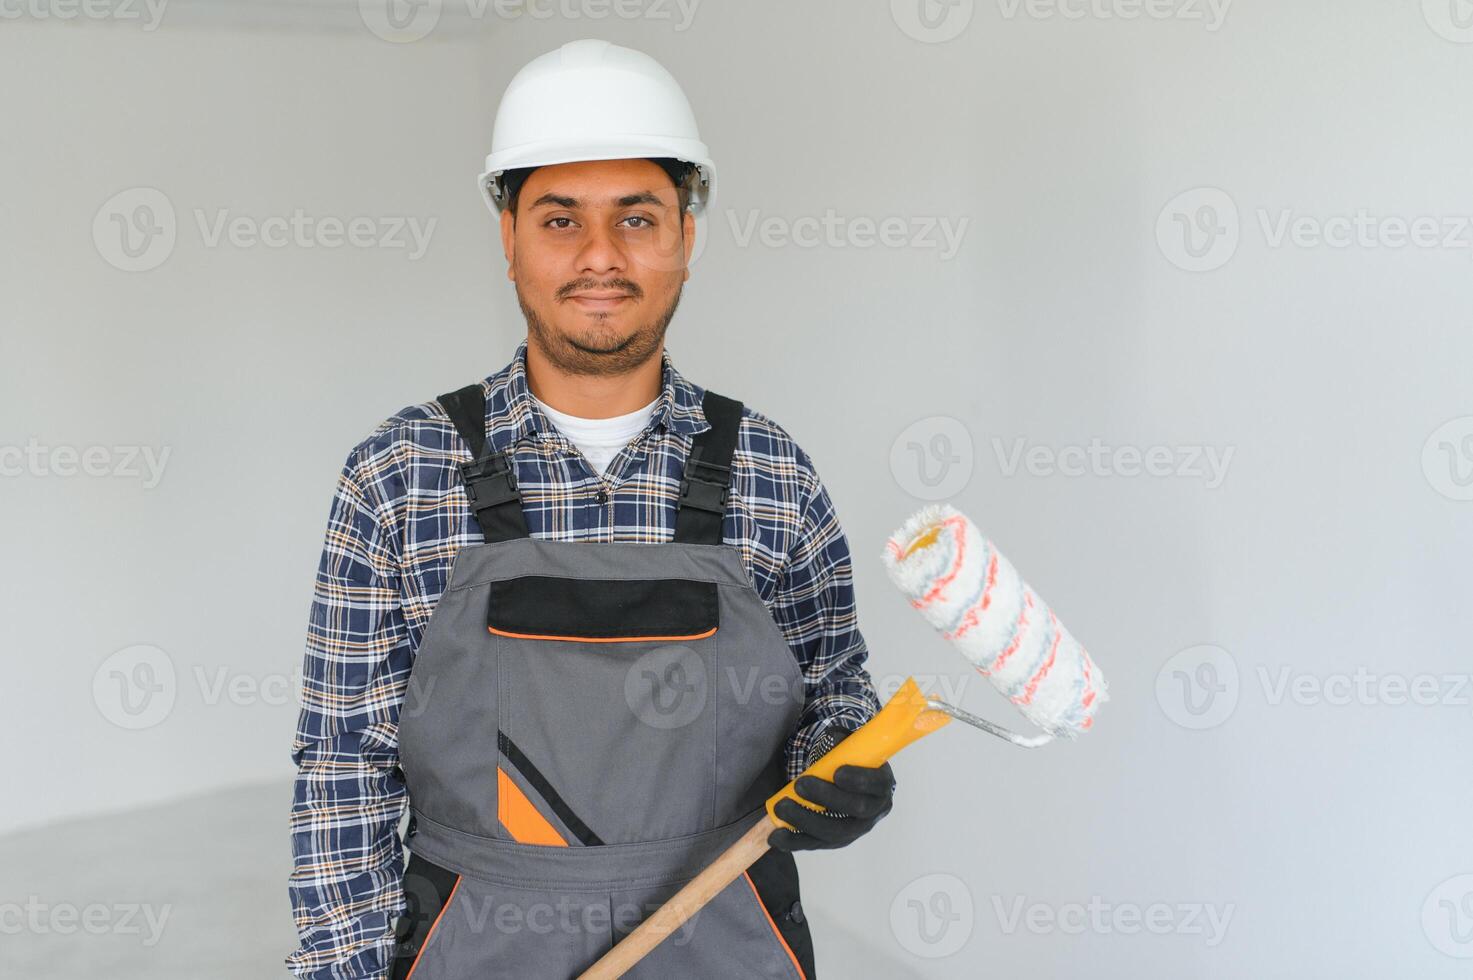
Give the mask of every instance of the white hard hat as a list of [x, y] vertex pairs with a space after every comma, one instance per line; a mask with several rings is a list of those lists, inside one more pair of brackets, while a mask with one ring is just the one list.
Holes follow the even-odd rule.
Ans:
[[501, 174], [512, 169], [591, 160], [671, 157], [696, 165], [701, 176], [691, 195], [691, 212], [702, 215], [715, 195], [715, 170], [707, 146], [701, 141], [691, 106], [677, 81], [663, 66], [642, 52], [598, 39], [580, 39], [538, 57], [521, 68], [508, 84], [495, 117], [491, 150], [480, 178], [480, 191], [493, 213], [498, 213], [509, 203]]

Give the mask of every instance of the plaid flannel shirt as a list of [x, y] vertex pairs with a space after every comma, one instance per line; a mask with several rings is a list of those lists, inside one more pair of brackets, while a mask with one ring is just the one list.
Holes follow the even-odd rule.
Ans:
[[[383, 422], [349, 453], [336, 485], [312, 601], [304, 662], [301, 712], [291, 754], [297, 769], [290, 820], [294, 864], [288, 887], [301, 944], [284, 961], [296, 976], [324, 980], [386, 978], [394, 945], [393, 922], [402, 911], [402, 850], [397, 828], [407, 800], [398, 761], [397, 721], [416, 651], [460, 547], [481, 541], [455, 465], [470, 453], [435, 401], [407, 407]], [[790, 646], [805, 682], [805, 707], [784, 751], [788, 778], [795, 777], [843, 731], [856, 729], [877, 712], [880, 703], [864, 665], [868, 649], [858, 628], [849, 549], [834, 507], [808, 455], [772, 420], [744, 405], [732, 467], [732, 490], [723, 524], [723, 541], [737, 548], [758, 592]], [[531, 494], [523, 509], [531, 537], [590, 542], [669, 542], [673, 536], [680, 475], [694, 434], [709, 428], [700, 404], [705, 391], [682, 378], [664, 351], [660, 394], [652, 418], [600, 476], [532, 400], [526, 378], [526, 340], [521, 341], [510, 364], [486, 379], [489, 444], [514, 456], [518, 485]]]

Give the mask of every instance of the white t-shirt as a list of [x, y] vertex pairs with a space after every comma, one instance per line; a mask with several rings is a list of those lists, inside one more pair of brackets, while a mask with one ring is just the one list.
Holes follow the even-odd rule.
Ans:
[[588, 459], [598, 473], [602, 474], [612, 460], [647, 424], [658, 402], [658, 397], [642, 408], [628, 414], [599, 419], [584, 418], [567, 414], [554, 409], [533, 395], [533, 400], [557, 427]]

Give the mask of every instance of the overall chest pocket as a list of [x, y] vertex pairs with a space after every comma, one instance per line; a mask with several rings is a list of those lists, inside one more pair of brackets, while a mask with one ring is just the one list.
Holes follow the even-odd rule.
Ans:
[[633, 843], [697, 833], [716, 826], [717, 723], [722, 645], [727, 637], [719, 628], [720, 596], [717, 583], [675, 578], [607, 579], [528, 575], [491, 582], [485, 622], [496, 657], [501, 775], [498, 790], [498, 817], [506, 837], [529, 843]]
[[716, 583], [681, 579], [583, 579], [549, 576], [527, 575], [491, 583], [486, 627], [492, 634], [519, 639], [607, 643], [651, 641], [693, 641], [710, 637], [717, 632], [719, 603]]

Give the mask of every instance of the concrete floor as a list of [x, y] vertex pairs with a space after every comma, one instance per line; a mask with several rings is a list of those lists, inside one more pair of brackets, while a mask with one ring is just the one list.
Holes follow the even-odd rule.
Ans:
[[[71, 821], [0, 837], [0, 929], [0, 978], [154, 978], [158, 980], [241, 980], [291, 976], [281, 961], [296, 943], [286, 886], [291, 860], [286, 824], [291, 790], [289, 782], [230, 790], [157, 807]], [[17, 915], [25, 919], [14, 933]]]
[[[282, 960], [297, 944], [286, 885], [291, 863], [286, 823], [291, 791], [289, 781], [232, 790], [126, 813], [70, 821], [0, 837], [0, 977], [33, 980], [253, 980], [291, 977]], [[809, 909], [820, 977], [897, 980], [920, 976], [912, 968], [839, 926], [835, 920]], [[806, 876], [808, 858], [800, 853], [800, 868]]]

